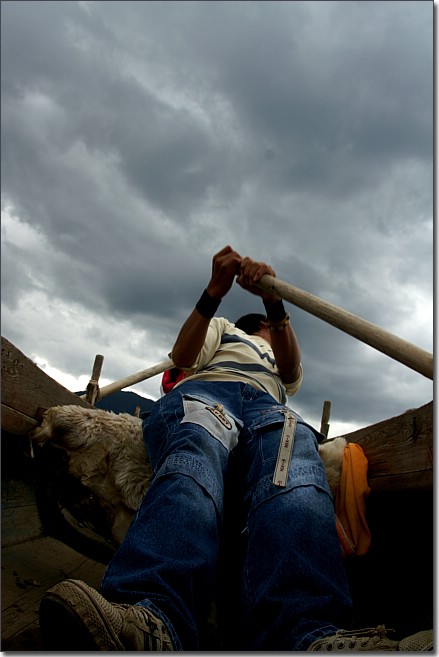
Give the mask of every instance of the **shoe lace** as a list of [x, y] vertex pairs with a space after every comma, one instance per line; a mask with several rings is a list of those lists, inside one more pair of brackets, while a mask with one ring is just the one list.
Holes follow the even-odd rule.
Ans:
[[377, 645], [386, 635], [386, 630], [384, 625], [381, 625], [375, 628], [368, 628], [352, 631], [340, 630], [332, 637], [328, 638], [328, 642], [324, 644], [324, 649], [328, 651], [342, 649], [346, 646], [351, 649], [361, 647], [363, 648], [370, 644], [373, 645], [373, 644]]
[[163, 640], [166, 633], [164, 626], [160, 619], [156, 619], [152, 614], [148, 613], [147, 609], [141, 606], [129, 606], [126, 609], [126, 615], [125, 620], [129, 622], [130, 624], [143, 633], [144, 639], [148, 645], [144, 648], [150, 651], [159, 651], [163, 650]]

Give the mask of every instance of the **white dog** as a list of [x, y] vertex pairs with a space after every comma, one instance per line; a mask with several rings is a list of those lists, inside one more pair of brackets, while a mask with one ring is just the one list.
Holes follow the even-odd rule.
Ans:
[[44, 412], [42, 424], [29, 434], [34, 443], [41, 446], [50, 441], [54, 445], [65, 449], [69, 457], [69, 472], [97, 496], [109, 519], [113, 535], [117, 542], [121, 542], [128, 528], [134, 512], [138, 507], [150, 483], [152, 472], [145, 448], [142, 430], [142, 422], [139, 418], [126, 414], [119, 414], [99, 409], [92, 409], [71, 405], [53, 407]]

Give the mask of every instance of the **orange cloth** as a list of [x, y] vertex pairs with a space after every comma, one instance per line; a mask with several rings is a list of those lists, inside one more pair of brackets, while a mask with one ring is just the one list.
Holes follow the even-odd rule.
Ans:
[[367, 553], [371, 542], [371, 535], [366, 520], [366, 500], [370, 492], [370, 488], [367, 479], [368, 461], [361, 446], [355, 443], [348, 443], [344, 449], [342, 469], [340, 483], [335, 498], [335, 508], [337, 529], [344, 556], [350, 556], [354, 555], [361, 556]]

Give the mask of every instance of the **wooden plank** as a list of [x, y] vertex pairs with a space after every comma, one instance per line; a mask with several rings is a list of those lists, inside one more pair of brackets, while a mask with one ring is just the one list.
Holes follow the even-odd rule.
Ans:
[[5, 430], [16, 435], [26, 435], [41, 423], [37, 420], [32, 418], [2, 403], [1, 406], [1, 421], [3, 430]]
[[417, 409], [411, 409], [403, 414], [361, 429], [343, 436], [350, 442], [355, 442], [361, 445], [369, 462], [369, 484], [373, 492], [394, 490], [432, 489], [433, 483], [433, 401]]
[[38, 510], [36, 505], [26, 505], [19, 507], [6, 509], [2, 509], [2, 526], [1, 539], [2, 547], [22, 542], [26, 540], [34, 538], [43, 534], [43, 529], [41, 521], [39, 519]]
[[7, 479], [2, 478], [2, 528], [1, 537], [2, 547], [23, 542], [43, 535], [43, 528], [38, 511], [34, 487], [31, 482], [23, 480]]
[[89, 407], [90, 405], [50, 377], [29, 359], [8, 340], [2, 336], [2, 428], [11, 433], [22, 435], [36, 426], [31, 421], [38, 417], [38, 407], [48, 408], [52, 406], [72, 404]]
[[23, 640], [22, 635], [30, 637], [33, 645], [30, 649], [37, 650], [41, 649], [41, 645], [35, 645], [40, 638], [35, 632], [38, 622], [38, 611], [40, 599], [46, 590], [59, 581], [68, 577], [82, 579], [92, 586], [98, 588], [105, 569], [105, 565], [87, 558], [59, 541], [49, 537], [44, 537], [37, 540], [2, 549], [2, 650], [22, 649]]

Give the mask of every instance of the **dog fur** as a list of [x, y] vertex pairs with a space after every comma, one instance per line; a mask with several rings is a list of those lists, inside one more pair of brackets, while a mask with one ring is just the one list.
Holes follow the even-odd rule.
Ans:
[[329, 440], [319, 445], [319, 454], [324, 464], [328, 481], [333, 498], [334, 498], [340, 482], [342, 467], [344, 450], [347, 445], [346, 439], [342, 437], [339, 437]]
[[92, 409], [71, 405], [53, 407], [44, 412], [42, 424], [29, 434], [34, 444], [41, 446], [50, 441], [53, 445], [63, 448], [69, 456], [69, 473], [78, 479], [97, 496], [109, 519], [113, 535], [117, 543], [121, 542], [129, 526], [134, 512], [138, 507], [150, 483], [152, 472], [144, 444], [141, 420], [128, 414], [119, 414], [99, 409]]

